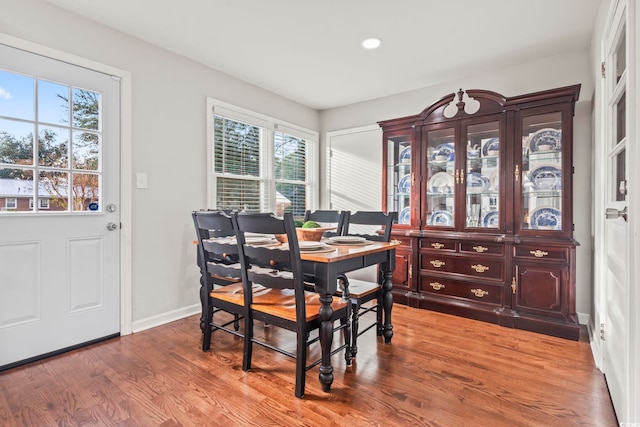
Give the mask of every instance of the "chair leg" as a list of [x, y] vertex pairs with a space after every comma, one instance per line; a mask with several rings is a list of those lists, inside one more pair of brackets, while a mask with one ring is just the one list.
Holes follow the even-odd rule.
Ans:
[[246, 315], [244, 323], [245, 327], [244, 334], [243, 359], [243, 363], [242, 367], [243, 371], [249, 371], [251, 368], [252, 351], [253, 337], [253, 319]]
[[357, 342], [359, 323], [359, 316], [360, 304], [358, 300], [351, 300], [352, 309], [352, 313], [351, 332], [352, 336], [351, 343], [351, 357], [356, 359], [357, 349]]
[[349, 305], [348, 310], [349, 310], [346, 318], [340, 319], [341, 326], [343, 327], [343, 335], [345, 343], [345, 359], [347, 366], [350, 366], [352, 358], [351, 351], [351, 328], [349, 319], [351, 318], [351, 308]]
[[306, 336], [309, 334], [305, 331], [297, 334], [297, 343], [296, 366], [295, 391], [295, 396], [300, 398], [304, 397], [306, 374], [307, 345]]
[[381, 294], [377, 297], [376, 316], [377, 327], [376, 325], [377, 336], [382, 336], [384, 327], [383, 324], [383, 318], [382, 301]]
[[213, 310], [209, 300], [208, 296], [204, 299], [203, 308], [203, 314], [204, 322], [203, 333], [203, 340], [202, 351], [209, 351], [210, 349], [211, 338], [212, 332]]
[[235, 331], [238, 331], [240, 326], [239, 323], [239, 316], [240, 315], [236, 314], [234, 316], [234, 327]]

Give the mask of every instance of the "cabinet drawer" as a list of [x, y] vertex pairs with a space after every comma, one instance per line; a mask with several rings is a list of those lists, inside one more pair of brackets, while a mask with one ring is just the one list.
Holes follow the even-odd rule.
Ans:
[[462, 298], [467, 300], [491, 304], [501, 305], [503, 298], [503, 285], [494, 285], [471, 283], [448, 279], [436, 278], [432, 276], [425, 275], [420, 277], [419, 287], [419, 291], [430, 294]]
[[432, 253], [426, 253], [421, 255], [420, 266], [421, 270], [425, 270], [437, 272], [442, 272], [463, 274], [472, 277], [504, 280], [504, 259], [494, 259], [478, 257], [468, 257], [444, 256]]
[[420, 248], [423, 249], [436, 250], [443, 251], [456, 252], [456, 241], [443, 239], [438, 239], [424, 238], [420, 240]]
[[504, 255], [504, 244], [487, 243], [483, 242], [481, 243], [475, 242], [460, 242], [460, 251], [463, 253], [481, 254], [500, 255]]
[[569, 248], [546, 248], [542, 245], [537, 246], [514, 246], [514, 256], [531, 260], [540, 260], [567, 261], [569, 256]]

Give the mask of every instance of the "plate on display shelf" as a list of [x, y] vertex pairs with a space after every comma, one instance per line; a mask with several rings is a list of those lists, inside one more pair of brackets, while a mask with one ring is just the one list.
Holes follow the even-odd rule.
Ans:
[[490, 185], [489, 186], [489, 190], [497, 191], [499, 188], [499, 176], [498, 171], [497, 169], [490, 173], [489, 177], [489, 181]]
[[442, 143], [435, 147], [434, 151], [431, 156], [431, 160], [446, 161], [453, 161], [455, 157], [454, 153], [455, 151], [454, 145], [453, 141], [448, 143]]
[[402, 163], [409, 163], [411, 159], [411, 147], [409, 146], [402, 150], [399, 156], [399, 161]]
[[533, 210], [530, 214], [530, 228], [541, 230], [561, 230], [561, 213], [558, 209], [551, 207], [540, 207]]
[[482, 219], [482, 223], [483, 227], [488, 228], [498, 228], [499, 226], [499, 212], [497, 211], [489, 211], [484, 215]]
[[480, 193], [488, 189], [490, 184], [489, 178], [477, 172], [470, 172], [467, 177], [467, 193]]
[[496, 138], [491, 138], [486, 141], [482, 147], [482, 153], [483, 157], [492, 156], [497, 156], [499, 153], [499, 138], [495, 137]]
[[399, 215], [398, 219], [398, 223], [401, 224], [409, 224], [410, 222], [410, 207], [404, 207], [406, 208], [402, 209]]
[[410, 178], [410, 174], [406, 174], [399, 180], [398, 185], [398, 192], [403, 193], [409, 193], [411, 184]]
[[562, 137], [561, 131], [551, 128], [545, 128], [537, 131], [530, 137], [529, 146], [531, 152], [554, 151], [561, 151]]
[[542, 165], [529, 172], [529, 179], [533, 185], [534, 189], [539, 190], [559, 190], [562, 186], [562, 170], [555, 166], [551, 165]]
[[428, 191], [435, 193], [451, 193], [454, 186], [454, 176], [447, 172], [438, 172], [431, 176], [428, 182]]
[[452, 215], [449, 211], [443, 210], [437, 210], [432, 213], [430, 220], [430, 224], [440, 226], [453, 226], [453, 219]]

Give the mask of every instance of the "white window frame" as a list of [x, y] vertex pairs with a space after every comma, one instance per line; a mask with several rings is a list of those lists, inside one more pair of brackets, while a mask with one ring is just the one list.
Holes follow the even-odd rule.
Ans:
[[[17, 198], [6, 198], [5, 201], [5, 207], [7, 210], [12, 209], [17, 209]], [[10, 201], [12, 201], [13, 206], [10, 206]]]
[[207, 98], [207, 129], [206, 133], [207, 161], [207, 208], [216, 210], [217, 177], [228, 175], [215, 172], [214, 161], [213, 129], [214, 125], [214, 115], [220, 116], [258, 126], [264, 129], [262, 137], [266, 143], [262, 144], [261, 157], [267, 161], [261, 162], [261, 176], [255, 179], [265, 181], [266, 192], [261, 197], [260, 206], [266, 207], [267, 211], [276, 212], [276, 181], [273, 168], [274, 146], [274, 132], [281, 132], [296, 137], [304, 139], [307, 143], [308, 148], [307, 153], [306, 177], [308, 201], [307, 209], [316, 210], [319, 203], [319, 136], [317, 132], [230, 104], [211, 98]]

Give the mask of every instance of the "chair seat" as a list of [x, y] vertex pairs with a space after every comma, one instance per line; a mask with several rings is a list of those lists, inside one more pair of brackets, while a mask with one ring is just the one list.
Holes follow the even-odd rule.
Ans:
[[[294, 291], [290, 289], [279, 290], [279, 289], [265, 288], [259, 285], [254, 285], [253, 288], [254, 295], [252, 308], [258, 311], [286, 319], [295, 322], [296, 318]], [[241, 306], [244, 304], [244, 295], [242, 282], [237, 283], [218, 288], [209, 293], [212, 298]], [[320, 303], [318, 294], [314, 292], [305, 292], [307, 322], [317, 318], [319, 314]], [[331, 306], [334, 312], [345, 308], [348, 303], [334, 296]]]
[[[355, 279], [349, 278], [349, 296], [352, 298], [362, 299], [370, 295], [375, 294], [381, 289], [381, 285], [375, 282]], [[339, 289], [337, 293], [341, 295], [341, 291]]]
[[[276, 289], [270, 288], [262, 291], [254, 292], [252, 309], [261, 312], [288, 320], [292, 322], [296, 322], [296, 309], [293, 289]], [[307, 322], [313, 321], [319, 317], [319, 310], [321, 305], [319, 299], [319, 294], [312, 292], [305, 292], [306, 318]], [[341, 310], [347, 307], [347, 302], [340, 299], [341, 298], [334, 297], [331, 306], [334, 312]]]

